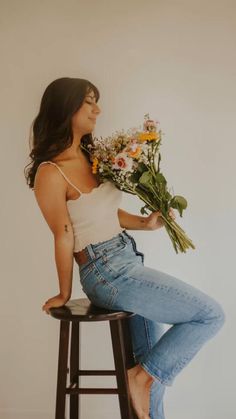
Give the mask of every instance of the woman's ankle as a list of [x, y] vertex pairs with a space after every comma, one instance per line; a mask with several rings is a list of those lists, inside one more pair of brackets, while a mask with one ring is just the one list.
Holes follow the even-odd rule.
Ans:
[[152, 384], [153, 380], [154, 382], [154, 377], [147, 372], [141, 364], [138, 364], [139, 369], [138, 367], [137, 375], [143, 379], [147, 384]]
[[127, 370], [129, 374], [136, 375], [140, 370], [140, 364], [136, 364], [136, 365], [132, 367]]
[[128, 369], [128, 372], [130, 376], [136, 376], [146, 383], [146, 384], [150, 384], [154, 381], [154, 377], [149, 374], [144, 368], [141, 364], [137, 364], [133, 367]]

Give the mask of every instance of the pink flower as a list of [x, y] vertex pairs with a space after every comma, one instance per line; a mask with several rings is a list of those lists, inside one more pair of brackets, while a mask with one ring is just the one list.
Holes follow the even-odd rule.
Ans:
[[124, 152], [118, 153], [114, 160], [113, 168], [115, 169], [119, 169], [125, 171], [130, 171], [132, 168], [133, 163], [132, 159], [127, 156]]

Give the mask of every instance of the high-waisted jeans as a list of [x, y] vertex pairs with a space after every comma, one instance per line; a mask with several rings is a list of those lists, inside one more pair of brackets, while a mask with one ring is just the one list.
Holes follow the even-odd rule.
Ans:
[[[216, 334], [225, 322], [225, 314], [220, 303], [202, 291], [187, 283], [171, 275], [144, 265], [144, 254], [138, 250], [134, 237], [125, 230], [108, 240], [85, 246], [88, 259], [85, 263], [79, 264], [80, 279], [83, 290], [92, 303], [98, 306], [114, 310], [130, 311], [136, 314], [129, 318], [129, 322], [135, 359], [154, 379], [150, 388], [150, 419], [164, 419], [163, 398], [166, 386], [171, 386], [176, 376], [190, 361], [205, 343]], [[166, 332], [164, 329], [164, 324], [171, 325]]]

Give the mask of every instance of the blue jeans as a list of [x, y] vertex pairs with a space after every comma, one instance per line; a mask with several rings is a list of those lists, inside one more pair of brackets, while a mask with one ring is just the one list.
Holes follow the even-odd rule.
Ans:
[[[197, 288], [171, 275], [144, 265], [144, 254], [137, 250], [135, 239], [125, 230], [110, 239], [86, 246], [88, 261], [79, 265], [80, 280], [83, 290], [92, 303], [98, 306], [114, 310], [122, 310], [132, 312], [136, 314], [128, 319], [132, 337], [133, 349], [136, 361], [154, 378], [150, 390], [150, 419], [164, 419], [163, 398], [166, 386], [171, 386], [176, 376], [190, 361], [205, 343], [216, 334], [225, 322], [225, 314], [221, 306], [216, 300]], [[164, 331], [163, 324], [171, 325], [168, 330]]]

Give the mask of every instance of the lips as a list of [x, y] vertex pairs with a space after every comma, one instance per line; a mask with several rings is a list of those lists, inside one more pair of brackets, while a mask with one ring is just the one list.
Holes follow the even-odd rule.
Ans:
[[91, 120], [95, 122], [96, 122], [96, 118], [88, 118]]

